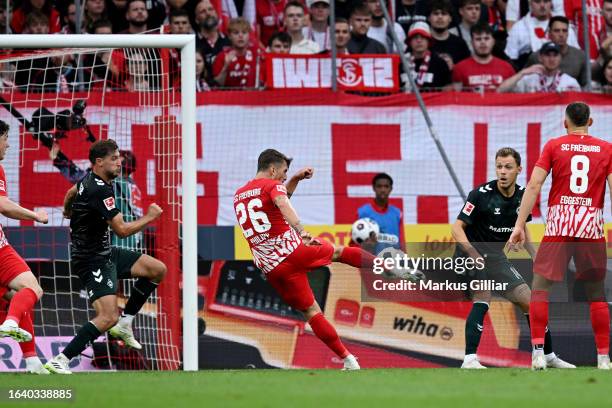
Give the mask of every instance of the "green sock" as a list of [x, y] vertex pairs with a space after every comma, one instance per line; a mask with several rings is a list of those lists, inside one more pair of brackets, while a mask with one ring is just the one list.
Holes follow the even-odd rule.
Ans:
[[481, 338], [483, 327], [484, 318], [487, 312], [489, 307], [487, 303], [479, 302], [475, 302], [473, 305], [466, 321], [465, 330], [465, 338], [466, 342], [465, 355], [476, 354], [476, 352]]
[[70, 342], [64, 349], [63, 353], [69, 360], [75, 357], [81, 353], [86, 348], [89, 343], [91, 343], [102, 334], [92, 322], [88, 322], [81, 327], [77, 333]]

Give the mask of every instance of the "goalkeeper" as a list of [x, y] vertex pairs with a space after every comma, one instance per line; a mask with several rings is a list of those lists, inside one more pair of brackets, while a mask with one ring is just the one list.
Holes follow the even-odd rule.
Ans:
[[[64, 204], [65, 217], [70, 218], [71, 250], [71, 268], [79, 277], [86, 288], [88, 296], [96, 312], [96, 316], [80, 328], [76, 335], [61, 353], [48, 362], [45, 366], [50, 372], [60, 374], [71, 374], [68, 365], [71, 359], [77, 356], [100, 335], [108, 330], [110, 334], [125, 341], [127, 346], [137, 349], [143, 348], [135, 339], [131, 327], [133, 319], [166, 274], [166, 266], [160, 261], [148, 255], [115, 247], [111, 248], [109, 226], [119, 236], [123, 238], [131, 236], [141, 231], [161, 215], [162, 210], [157, 204], [151, 204], [143, 217], [127, 223], [115, 203], [115, 196], [111, 182], [118, 177], [121, 171], [121, 161], [117, 144], [111, 139], [96, 142], [90, 147], [89, 158], [92, 165], [91, 171], [67, 192]], [[117, 279], [130, 279], [137, 278], [120, 320], [118, 315], [116, 292]]]

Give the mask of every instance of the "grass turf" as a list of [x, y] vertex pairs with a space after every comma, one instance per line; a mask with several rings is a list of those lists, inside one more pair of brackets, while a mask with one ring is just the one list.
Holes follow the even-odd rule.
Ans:
[[[0, 405], [4, 407], [17, 406], [50, 407], [68, 406], [75, 407], [147, 407], [273, 407], [372, 407], [379, 408], [391, 406], [414, 407], [447, 407], [451, 408], [504, 407], [522, 408], [527, 407], [604, 407], [612, 405], [612, 372], [599, 371], [591, 368], [572, 370], [549, 370], [545, 372], [532, 372], [526, 369], [495, 369], [467, 371], [456, 369], [373, 369], [356, 372], [344, 372], [333, 370], [239, 370], [186, 372], [141, 372], [83, 373], [70, 376], [36, 376], [20, 374], [0, 374]], [[69, 402], [8, 402], [7, 390], [17, 388], [46, 389], [71, 388], [75, 399]]]

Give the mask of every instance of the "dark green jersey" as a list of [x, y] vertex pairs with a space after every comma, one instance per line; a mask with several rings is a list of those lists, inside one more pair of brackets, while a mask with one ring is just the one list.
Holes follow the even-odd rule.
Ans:
[[[132, 222], [143, 216], [143, 211], [141, 207], [141, 202], [142, 196], [139, 188], [131, 177], [119, 176], [113, 182], [113, 186], [115, 194], [117, 207], [123, 215], [125, 222]], [[144, 243], [142, 231], [125, 238], [120, 238], [112, 233], [112, 245], [116, 247], [124, 248], [142, 252]]]
[[71, 247], [71, 257], [83, 259], [97, 256], [110, 257], [111, 251], [109, 226], [107, 222], [121, 212], [116, 206], [113, 187], [93, 172], [89, 172], [82, 180], [77, 183], [77, 192], [72, 207], [72, 213], [70, 223]]
[[[482, 255], [503, 255], [503, 249], [514, 228], [525, 189], [517, 184], [512, 198], [503, 196], [497, 186], [497, 179], [477, 187], [469, 193], [467, 200], [457, 218], [467, 224], [465, 231], [467, 238]], [[527, 220], [531, 221], [531, 214]]]

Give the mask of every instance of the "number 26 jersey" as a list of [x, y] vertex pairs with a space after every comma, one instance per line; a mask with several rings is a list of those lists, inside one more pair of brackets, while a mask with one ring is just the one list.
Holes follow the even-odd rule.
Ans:
[[266, 274], [271, 271], [291, 254], [302, 243], [301, 236], [287, 223], [278, 207], [273, 202], [279, 196], [287, 196], [287, 189], [280, 181], [262, 178], [252, 180], [237, 190], [234, 196], [234, 207], [237, 219], [244, 235], [248, 242], [253, 255], [254, 264]]
[[549, 140], [545, 146], [536, 165], [548, 172], [552, 171], [552, 184], [548, 200], [548, 210], [545, 236], [560, 236], [590, 239], [601, 239], [604, 235], [604, 223], [603, 210], [607, 176], [612, 173], [612, 148], [609, 142], [587, 135], [572, 134]]

